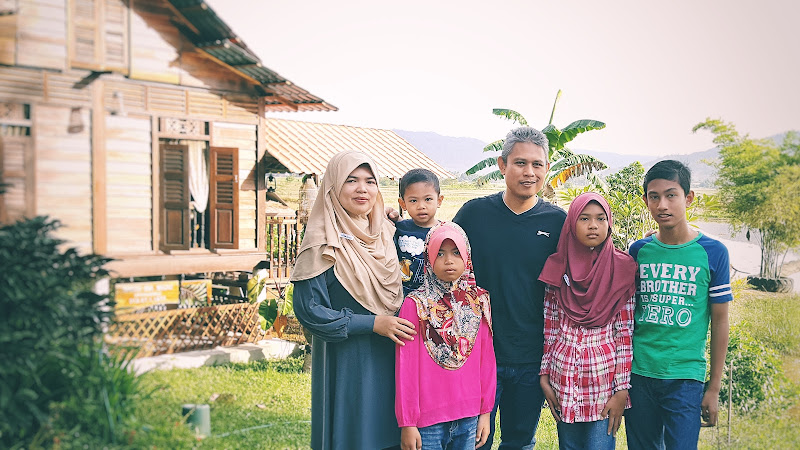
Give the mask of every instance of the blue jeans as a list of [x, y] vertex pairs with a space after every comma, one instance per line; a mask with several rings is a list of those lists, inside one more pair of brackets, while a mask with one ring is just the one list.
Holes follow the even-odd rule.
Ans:
[[487, 442], [481, 449], [491, 449], [494, 437], [496, 416], [499, 409], [500, 413], [501, 444], [498, 449], [521, 449], [528, 450], [533, 449], [536, 441], [535, 435], [544, 401], [544, 396], [539, 381], [540, 363], [529, 363], [527, 364], [513, 364], [497, 365], [497, 378], [496, 399], [490, 421], [490, 432]]
[[701, 381], [684, 379], [670, 380], [657, 379], [633, 374], [629, 394], [631, 408], [625, 411], [627, 443], [630, 449], [697, 449], [701, 420], [701, 408], [704, 386]]
[[609, 435], [608, 432], [609, 419], [590, 422], [580, 422], [570, 423], [558, 422], [557, 427], [559, 447], [560, 450], [614, 450], [615, 446], [615, 438], [613, 434]]
[[478, 416], [461, 419], [441, 423], [419, 428], [423, 450], [437, 450], [441, 449], [460, 450], [471, 450], [475, 449]]

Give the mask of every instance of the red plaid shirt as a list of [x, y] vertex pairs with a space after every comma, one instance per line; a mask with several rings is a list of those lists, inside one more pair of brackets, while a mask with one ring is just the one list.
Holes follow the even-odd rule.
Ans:
[[603, 327], [587, 328], [574, 324], [564, 313], [556, 301], [557, 291], [548, 289], [544, 302], [544, 351], [540, 374], [550, 376], [550, 382], [560, 403], [561, 420], [566, 423], [587, 422], [601, 420], [601, 413], [614, 392], [630, 388], [632, 348], [631, 340], [636, 297], [631, 298], [611, 322]]

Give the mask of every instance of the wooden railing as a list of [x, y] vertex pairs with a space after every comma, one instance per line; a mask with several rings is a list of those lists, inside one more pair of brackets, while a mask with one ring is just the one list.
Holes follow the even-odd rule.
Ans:
[[266, 222], [266, 258], [269, 262], [269, 277], [280, 279], [289, 277], [293, 266], [295, 262], [300, 243], [300, 236], [298, 222], [296, 215], [267, 215]]

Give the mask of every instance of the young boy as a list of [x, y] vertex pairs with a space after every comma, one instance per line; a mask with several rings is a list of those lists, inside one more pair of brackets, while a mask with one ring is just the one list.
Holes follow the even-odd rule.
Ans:
[[399, 203], [402, 209], [408, 211], [411, 219], [403, 220], [396, 223], [396, 232], [394, 238], [402, 272], [404, 296], [421, 285], [423, 279], [424, 259], [424, 243], [428, 232], [438, 221], [435, 217], [436, 212], [442, 201], [443, 197], [440, 192], [439, 180], [435, 174], [429, 170], [420, 168], [410, 170], [400, 179], [399, 188]]
[[[723, 244], [691, 228], [686, 217], [686, 210], [695, 197], [690, 188], [691, 171], [682, 162], [667, 160], [656, 164], [645, 174], [643, 198], [658, 226], [657, 234], [637, 241], [630, 247], [630, 254], [638, 261], [637, 300], [633, 340], [634, 356], [629, 396], [632, 407], [625, 412], [627, 442], [630, 449], [654, 448], [680, 449], [697, 447], [702, 416], [702, 426], [714, 426], [717, 422], [719, 390], [727, 348], [729, 327], [728, 304], [733, 299], [730, 284], [728, 251]], [[704, 393], [706, 371], [705, 350], [709, 320], [711, 324], [711, 358], [710, 377]]]

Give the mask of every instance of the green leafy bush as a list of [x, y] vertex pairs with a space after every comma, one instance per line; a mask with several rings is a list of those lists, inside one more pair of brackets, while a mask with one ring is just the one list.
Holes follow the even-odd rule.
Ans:
[[126, 403], [136, 386], [123, 387], [134, 382], [135, 376], [127, 370], [126, 357], [110, 358], [102, 352], [102, 332], [111, 321], [113, 310], [107, 296], [95, 294], [92, 290], [94, 283], [108, 274], [102, 267], [109, 260], [97, 255], [81, 255], [75, 248], [65, 248], [63, 241], [52, 236], [60, 226], [59, 221], [38, 217], [0, 228], [0, 258], [3, 275], [0, 280], [0, 309], [4, 312], [0, 328], [0, 447], [23, 446], [51, 435], [54, 422], [71, 430], [75, 429], [114, 440], [115, 426], [126, 413]]
[[773, 349], [754, 339], [746, 329], [746, 323], [731, 326], [729, 337], [728, 353], [726, 359], [726, 369], [723, 373], [720, 394], [720, 400], [724, 402], [728, 401], [729, 371], [730, 364], [733, 364], [732, 390], [731, 400], [734, 406], [745, 412], [753, 411], [762, 406], [768, 405], [777, 407], [784, 406], [788, 397], [796, 390], [784, 375], [782, 363], [778, 353]]

